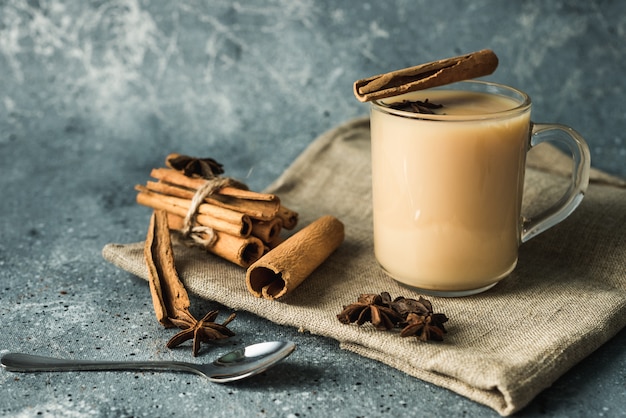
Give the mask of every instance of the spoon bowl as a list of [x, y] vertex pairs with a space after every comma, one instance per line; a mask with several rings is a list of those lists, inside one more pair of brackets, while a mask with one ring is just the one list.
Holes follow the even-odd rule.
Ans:
[[296, 348], [295, 343], [282, 341], [272, 341], [250, 345], [223, 355], [211, 363], [202, 364], [174, 361], [106, 361], [78, 360], [63, 359], [39, 356], [21, 353], [7, 353], [0, 359], [1, 365], [9, 371], [18, 372], [95, 371], [127, 370], [174, 371], [200, 374], [215, 383], [226, 383], [250, 377], [265, 371], [291, 354]]

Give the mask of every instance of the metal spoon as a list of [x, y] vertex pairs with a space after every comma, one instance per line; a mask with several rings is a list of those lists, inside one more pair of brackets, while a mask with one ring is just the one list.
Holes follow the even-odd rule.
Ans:
[[10, 371], [19, 372], [64, 371], [142, 370], [159, 371], [174, 371], [194, 373], [204, 376], [213, 382], [225, 383], [246, 378], [261, 373], [290, 355], [297, 348], [293, 342], [274, 341], [255, 344], [233, 351], [222, 356], [210, 364], [201, 364], [173, 361], [101, 361], [61, 359], [18, 353], [9, 353], [3, 356], [0, 361], [3, 367]]

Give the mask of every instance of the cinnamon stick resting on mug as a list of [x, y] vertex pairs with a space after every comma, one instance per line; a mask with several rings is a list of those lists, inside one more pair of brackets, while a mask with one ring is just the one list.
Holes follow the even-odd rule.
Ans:
[[359, 80], [354, 83], [354, 94], [359, 101], [365, 102], [395, 96], [414, 91], [421, 90], [488, 75], [494, 72], [498, 64], [498, 59], [494, 52], [488, 49], [478, 51], [464, 55], [440, 60], [379, 75]]
[[337, 249], [344, 239], [344, 225], [338, 219], [327, 215], [318, 219], [295, 234], [267, 253], [248, 268], [246, 275], [246, 284], [250, 293], [257, 297], [261, 297], [272, 300], [277, 299], [289, 293], [298, 286]]

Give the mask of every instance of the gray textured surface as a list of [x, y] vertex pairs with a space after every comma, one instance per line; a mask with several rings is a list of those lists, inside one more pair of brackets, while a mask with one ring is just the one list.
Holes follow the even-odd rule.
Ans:
[[[150, 169], [172, 151], [212, 156], [224, 164], [228, 174], [259, 190], [266, 186], [319, 134], [348, 119], [365, 114], [368, 109], [353, 98], [350, 85], [358, 78], [483, 48], [493, 48], [500, 57], [500, 67], [490, 79], [525, 89], [534, 99], [534, 120], [571, 124], [589, 140], [595, 166], [626, 177], [626, 141], [624, 134], [626, 3], [617, 1], [383, 1], [378, 2], [346, 1], [114, 1], [0, 0], [0, 318], [2, 322], [0, 353], [19, 351], [86, 358], [190, 359], [189, 350], [168, 350], [163, 346], [174, 330], [163, 330], [155, 321], [146, 283], [103, 262], [100, 251], [107, 242], [132, 242], [144, 239], [149, 211], [135, 204], [132, 185], [144, 182]], [[0, 416], [168, 416], [172, 415], [321, 417], [332, 416], [497, 416], [490, 409], [371, 361], [340, 350], [334, 341], [298, 332], [241, 312], [236, 320], [238, 335], [228, 346], [265, 339], [293, 339], [300, 347], [285, 363], [255, 379], [226, 387], [207, 383], [192, 375], [137, 373], [15, 374], [0, 370]], [[626, 416], [626, 335], [623, 331], [536, 398], [519, 416]], [[216, 306], [213, 302], [193, 299], [193, 310], [202, 313]], [[203, 360], [226, 350], [226, 346], [203, 350]]]

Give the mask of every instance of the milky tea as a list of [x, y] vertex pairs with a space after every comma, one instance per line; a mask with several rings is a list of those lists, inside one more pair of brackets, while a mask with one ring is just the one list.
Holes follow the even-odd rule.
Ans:
[[[373, 102], [371, 116], [374, 245], [376, 259], [385, 271], [396, 280], [432, 294], [461, 296], [486, 290], [511, 272], [516, 265], [523, 225], [521, 211], [526, 153], [531, 145], [530, 101], [523, 103], [523, 92], [518, 98], [490, 92], [479, 85], [478, 91], [457, 90], [452, 87], [426, 90]], [[390, 104], [403, 101], [419, 101], [443, 106], [432, 115], [391, 108]]]

